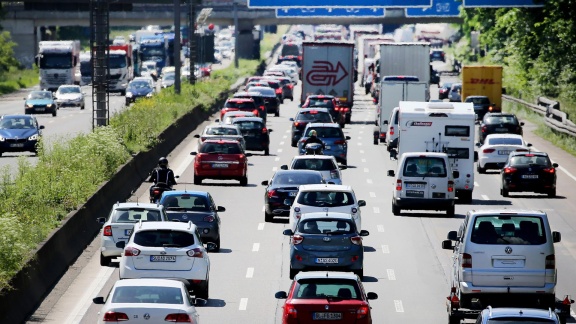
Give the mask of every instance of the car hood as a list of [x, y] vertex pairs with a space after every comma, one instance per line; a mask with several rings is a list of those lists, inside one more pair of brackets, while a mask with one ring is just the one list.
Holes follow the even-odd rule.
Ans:
[[26, 100], [25, 104], [34, 105], [46, 105], [54, 103], [52, 99], [28, 99], [30, 100]]
[[127, 92], [130, 92], [135, 95], [147, 95], [147, 94], [152, 92], [153, 90], [149, 88], [140, 88], [138, 89], [131, 88], [127, 89]]
[[59, 94], [58, 96], [57, 94], [57, 99], [77, 99], [82, 97], [82, 95], [80, 94]]
[[14, 138], [19, 138], [19, 139], [23, 138], [27, 138], [39, 132], [35, 129], [0, 129], [0, 136], [11, 139]]

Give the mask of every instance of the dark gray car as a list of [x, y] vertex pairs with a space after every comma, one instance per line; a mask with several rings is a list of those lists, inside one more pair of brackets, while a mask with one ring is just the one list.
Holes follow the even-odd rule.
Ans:
[[473, 103], [474, 111], [477, 117], [475, 118], [478, 120], [482, 120], [485, 114], [489, 112], [492, 112], [493, 106], [491, 105], [489, 97], [485, 96], [470, 96], [466, 97], [465, 102], [469, 103]]

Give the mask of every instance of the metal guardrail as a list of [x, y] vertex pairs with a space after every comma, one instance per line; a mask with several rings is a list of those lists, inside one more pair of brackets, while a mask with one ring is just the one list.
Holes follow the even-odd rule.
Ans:
[[537, 97], [537, 104], [533, 104], [517, 98], [506, 95], [502, 95], [502, 98], [509, 101], [521, 104], [529, 108], [533, 111], [543, 116], [545, 124], [554, 131], [569, 135], [569, 136], [576, 137], [576, 124], [569, 120], [567, 113], [561, 111], [559, 102], [543, 97]]

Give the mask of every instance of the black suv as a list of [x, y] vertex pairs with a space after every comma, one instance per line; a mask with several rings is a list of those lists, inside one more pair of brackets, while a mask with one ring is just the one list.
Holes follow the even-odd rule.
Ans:
[[500, 192], [503, 197], [508, 197], [510, 192], [528, 192], [543, 193], [552, 198], [556, 196], [556, 173], [557, 163], [552, 163], [547, 153], [541, 152], [512, 152], [509, 157], [501, 172], [501, 187]]
[[269, 134], [273, 129], [266, 129], [265, 123], [262, 118], [256, 117], [239, 117], [233, 119], [232, 124], [239, 127], [244, 138], [246, 145], [246, 150], [264, 151], [264, 155], [269, 155], [269, 150], [270, 138]]
[[443, 50], [432, 50], [430, 53], [430, 60], [431, 62], [436, 61], [440, 61], [445, 62], [445, 54]]
[[519, 121], [515, 115], [510, 113], [486, 113], [483, 118], [481, 123], [479, 127], [479, 142], [483, 144], [487, 135], [492, 134], [504, 133], [513, 134], [523, 135], [522, 127], [524, 123]]

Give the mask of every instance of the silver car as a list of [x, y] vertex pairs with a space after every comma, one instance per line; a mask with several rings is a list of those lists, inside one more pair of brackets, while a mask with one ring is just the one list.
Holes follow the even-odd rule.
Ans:
[[303, 170], [312, 170], [321, 172], [325, 181], [340, 185], [342, 184], [342, 178], [341, 169], [346, 169], [346, 166], [338, 166], [336, 159], [332, 156], [324, 155], [301, 155], [293, 157], [293, 158], [289, 165], [282, 165], [280, 169]]
[[67, 107], [78, 107], [81, 109], [85, 109], [85, 95], [80, 86], [76, 85], [61, 85], [55, 93], [54, 95], [56, 103], [58, 108]]
[[513, 323], [542, 323], [557, 324], [562, 323], [556, 313], [550, 309], [546, 310], [542, 309], [524, 308], [493, 308], [489, 306], [485, 309], [484, 309], [478, 317], [476, 323], [479, 324], [490, 324]]

